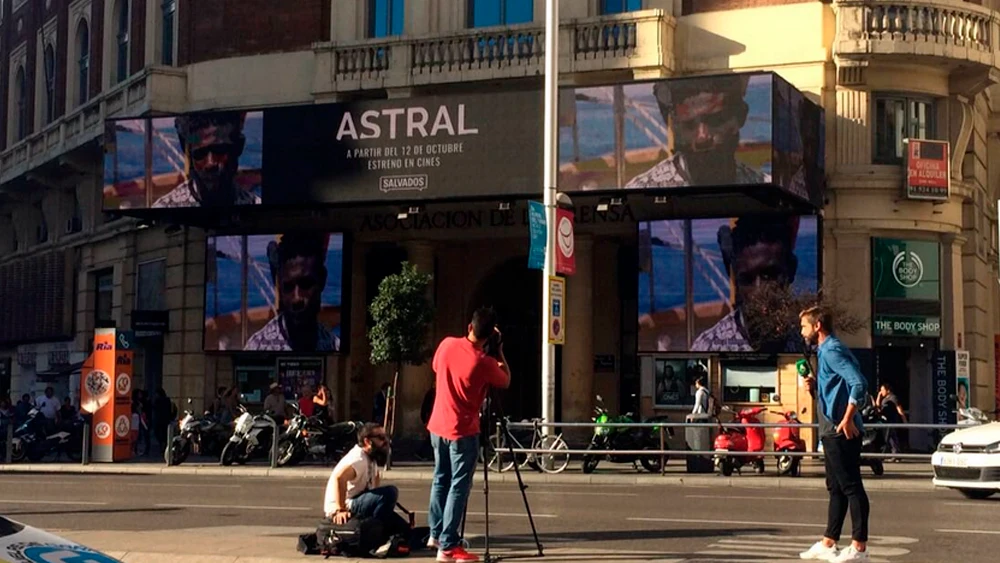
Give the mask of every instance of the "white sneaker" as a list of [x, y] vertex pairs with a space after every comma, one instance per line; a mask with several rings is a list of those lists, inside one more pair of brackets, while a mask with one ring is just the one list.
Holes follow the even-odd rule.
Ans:
[[834, 563], [855, 563], [868, 562], [870, 561], [870, 557], [867, 551], [859, 551], [852, 545], [841, 551], [838, 556], [831, 560]]
[[836, 545], [828, 547], [824, 545], [822, 541], [818, 541], [808, 550], [799, 554], [801, 560], [805, 560], [834, 561], [839, 555], [839, 551]]

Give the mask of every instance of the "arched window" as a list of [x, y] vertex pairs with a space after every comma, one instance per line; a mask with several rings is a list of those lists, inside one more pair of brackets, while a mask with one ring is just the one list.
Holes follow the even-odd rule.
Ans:
[[81, 20], [78, 26], [76, 36], [76, 44], [78, 52], [77, 69], [78, 92], [77, 97], [77, 103], [81, 105], [87, 102], [89, 98], [90, 58], [90, 46], [89, 27], [86, 20]]
[[28, 122], [27, 109], [28, 111], [27, 96], [26, 79], [24, 67], [20, 66], [16, 73], [15, 84], [16, 106], [17, 113], [16, 116], [16, 140], [22, 140], [27, 136], [28, 126]]
[[129, 53], [130, 33], [129, 0], [119, 0], [116, 7], [117, 33], [117, 61], [115, 83], [121, 82], [129, 76]]
[[44, 67], [45, 89], [45, 118], [44, 122], [48, 124], [55, 120], [56, 112], [55, 83], [56, 75], [56, 71], [54, 50], [52, 45], [48, 44], [45, 49], [43, 61]]
[[161, 60], [162, 64], [170, 66], [174, 65], [174, 24], [176, 16], [177, 3], [176, 0], [163, 0], [162, 7], [162, 49]]

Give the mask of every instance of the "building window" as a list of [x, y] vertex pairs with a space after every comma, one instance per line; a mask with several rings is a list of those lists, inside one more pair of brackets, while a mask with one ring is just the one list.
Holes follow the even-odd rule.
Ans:
[[42, 203], [39, 202], [35, 204], [35, 208], [38, 218], [38, 224], [36, 228], [36, 243], [41, 244], [47, 242], [49, 238], [49, 231]]
[[158, 311], [167, 310], [165, 285], [166, 259], [159, 259], [139, 264], [137, 269], [136, 308], [140, 310]]
[[27, 136], [28, 130], [28, 111], [26, 79], [24, 67], [20, 66], [17, 71], [15, 81], [16, 111], [16, 140], [22, 140]]
[[642, 9], [642, 0], [600, 0], [601, 2], [600, 6], [602, 15], [623, 13]]
[[723, 366], [723, 401], [727, 403], [768, 403], [778, 387], [778, 371], [776, 366], [772, 364], [753, 365], [739, 364]]
[[162, 50], [161, 59], [162, 64], [169, 66], [174, 65], [174, 25], [177, 5], [176, 0], [164, 0], [162, 7], [162, 42], [161, 46]]
[[73, 204], [71, 217], [67, 220], [66, 229], [66, 234], [70, 234], [77, 233], [82, 231], [82, 210], [80, 205], [79, 199], [74, 189], [72, 193]]
[[905, 153], [903, 140], [908, 138], [921, 139], [935, 139], [934, 101], [924, 98], [913, 98], [900, 96], [878, 95], [875, 100], [876, 110], [874, 160], [876, 164], [901, 164]]
[[56, 73], [54, 50], [51, 44], [45, 47], [44, 56], [45, 100], [45, 124], [53, 123], [56, 115], [55, 82], [55, 71]]
[[115, 83], [119, 83], [129, 76], [129, 53], [130, 33], [129, 0], [120, 0], [117, 6], [117, 59]]
[[533, 0], [468, 0], [469, 27], [475, 28], [502, 25], [510, 25], [533, 22]]
[[78, 26], [76, 37], [76, 41], [79, 57], [77, 63], [77, 71], [78, 90], [77, 101], [80, 106], [88, 101], [89, 95], [90, 57], [89, 26], [86, 20], [81, 20]]
[[114, 288], [113, 269], [100, 270], [94, 274], [95, 280], [95, 327], [102, 328], [114, 327], [113, 314], [113, 292]]
[[404, 25], [404, 0], [368, 0], [368, 35], [372, 38], [395, 36], [403, 34]]

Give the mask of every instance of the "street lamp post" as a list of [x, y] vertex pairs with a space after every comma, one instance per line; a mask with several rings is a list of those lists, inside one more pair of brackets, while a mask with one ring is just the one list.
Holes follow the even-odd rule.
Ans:
[[[555, 345], [549, 343], [549, 334], [552, 322], [552, 311], [550, 305], [550, 277], [556, 275], [555, 259], [556, 243], [556, 218], [558, 167], [558, 77], [559, 11], [558, 0], [546, 0], [545, 17], [544, 68], [544, 160], [543, 183], [547, 233], [542, 281], [542, 351], [541, 404], [542, 418], [547, 422], [554, 422], [555, 412]], [[542, 432], [548, 434], [547, 426]]]

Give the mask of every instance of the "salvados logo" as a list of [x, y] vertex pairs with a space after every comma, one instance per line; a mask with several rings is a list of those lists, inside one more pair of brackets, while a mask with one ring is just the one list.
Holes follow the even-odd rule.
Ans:
[[903, 251], [896, 254], [893, 261], [892, 267], [892, 271], [894, 278], [898, 284], [906, 288], [912, 288], [919, 284], [922, 280], [924, 273], [924, 267], [921, 259], [915, 252], [909, 251]]

